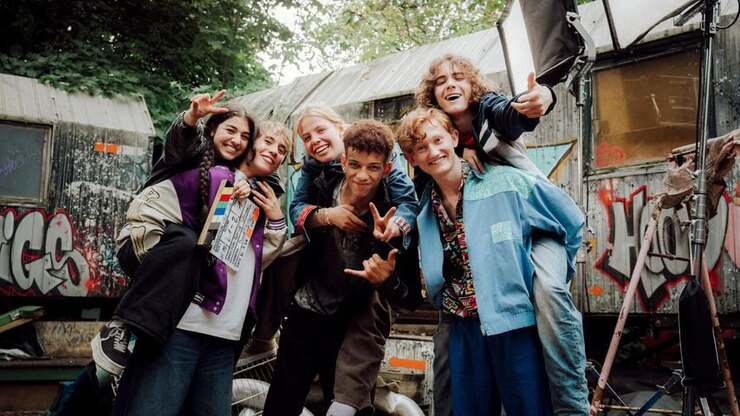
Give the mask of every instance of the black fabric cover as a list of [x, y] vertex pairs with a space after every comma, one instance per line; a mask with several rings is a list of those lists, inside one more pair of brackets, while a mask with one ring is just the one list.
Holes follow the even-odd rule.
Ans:
[[704, 291], [695, 279], [690, 279], [679, 297], [679, 324], [681, 353], [685, 379], [683, 385], [694, 387], [700, 392], [710, 392], [722, 387], [719, 371], [719, 366], [708, 300]]
[[574, 29], [567, 23], [566, 14], [569, 10], [575, 12], [576, 8], [572, 0], [520, 0], [531, 49], [533, 51], [535, 68], [538, 82], [546, 85], [553, 86], [565, 80], [578, 52], [580, 39]]

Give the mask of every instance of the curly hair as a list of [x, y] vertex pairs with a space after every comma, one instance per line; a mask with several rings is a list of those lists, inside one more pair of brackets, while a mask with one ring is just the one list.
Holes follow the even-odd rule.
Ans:
[[447, 62], [455, 69], [461, 71], [466, 78], [470, 81], [472, 89], [471, 102], [475, 103], [479, 103], [481, 98], [488, 92], [494, 89], [494, 86], [487, 81], [481, 74], [479, 69], [472, 60], [463, 56], [448, 53], [432, 61], [429, 66], [417, 88], [415, 94], [415, 98], [419, 107], [426, 108], [439, 108], [434, 92], [436, 81], [437, 73], [442, 65]]
[[394, 136], [392, 130], [385, 124], [375, 120], [366, 119], [356, 121], [348, 128], [343, 137], [344, 144], [346, 149], [352, 148], [359, 152], [380, 154], [384, 157], [384, 161], [388, 162], [394, 145]]
[[397, 131], [399, 144], [402, 150], [406, 154], [412, 154], [414, 145], [425, 138], [425, 134], [422, 129], [427, 122], [443, 128], [448, 132], [452, 134], [455, 129], [449, 117], [442, 111], [436, 108], [420, 108], [418, 107], [410, 112], [402, 119]]

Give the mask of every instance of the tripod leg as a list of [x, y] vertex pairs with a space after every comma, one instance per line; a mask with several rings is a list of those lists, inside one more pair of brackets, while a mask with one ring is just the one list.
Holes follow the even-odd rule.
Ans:
[[720, 366], [721, 372], [725, 385], [726, 392], [731, 412], [733, 416], [740, 416], [740, 410], [737, 398], [727, 357], [726, 349], [723, 338], [718, 316], [714, 295], [709, 277], [706, 261], [703, 261], [702, 268], [702, 284], [708, 300], [712, 319], [715, 340]]
[[593, 395], [590, 411], [590, 416], [594, 416], [599, 412], [605, 386], [608, 379], [611, 368], [614, 361], [626, 320], [632, 305], [642, 272], [657, 224], [657, 218], [660, 212], [660, 200], [655, 201], [648, 226], [642, 241], [640, 251], [630, 279], [617, 322], [597, 385]]
[[694, 404], [695, 400], [694, 391], [692, 387], [685, 387], [683, 393], [682, 416], [694, 416]]
[[710, 409], [709, 403], [706, 397], [700, 397], [699, 399], [699, 403], [702, 414], [702, 415], [707, 416], [713, 416], [712, 412]]

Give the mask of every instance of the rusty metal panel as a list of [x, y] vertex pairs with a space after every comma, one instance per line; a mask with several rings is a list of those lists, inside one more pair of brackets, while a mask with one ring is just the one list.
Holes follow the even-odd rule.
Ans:
[[115, 237], [124, 223], [129, 201], [147, 178], [150, 171], [150, 142], [148, 134], [129, 132], [64, 123], [54, 125], [50, 150], [51, 163], [48, 194], [43, 203], [31, 208], [22, 208], [0, 200], [0, 295], [25, 296], [118, 296], [127, 281], [115, 260]]
[[[580, 295], [578, 300], [584, 312], [603, 313], [618, 313], [623, 301], [623, 293], [626, 289], [649, 218], [651, 200], [662, 187], [664, 167], [658, 165], [648, 168], [630, 170], [587, 178], [587, 221], [594, 233], [586, 235], [593, 247], [587, 258], [586, 275], [582, 281], [575, 280], [575, 293]], [[662, 210], [641, 280], [633, 312], [654, 313], [677, 313], [677, 300], [690, 271], [688, 259], [690, 250], [688, 209]], [[720, 313], [736, 312], [738, 308], [738, 290], [740, 286], [740, 260], [736, 248], [740, 238], [737, 217], [740, 211], [737, 198], [727, 193], [720, 203], [717, 215], [709, 221], [709, 238], [705, 255], [708, 263]], [[738, 168], [733, 171], [733, 182], [740, 173]]]
[[5, 74], [0, 74], [0, 119], [47, 124], [54, 124], [58, 122], [67, 122], [139, 133], [148, 136], [155, 136], [155, 130], [143, 96], [107, 98], [78, 93], [69, 93], [44, 84], [35, 79]]
[[[737, 70], [740, 66], [740, 22], [728, 29], [719, 31], [716, 39], [713, 63], [714, 67], [714, 95], [715, 113], [717, 130], [716, 135], [720, 136], [739, 127], [740, 125], [740, 75]], [[730, 23], [730, 16], [722, 18], [721, 23], [725, 25]]]

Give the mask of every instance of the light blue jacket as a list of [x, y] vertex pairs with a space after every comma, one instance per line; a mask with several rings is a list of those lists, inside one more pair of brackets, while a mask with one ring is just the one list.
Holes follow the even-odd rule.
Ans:
[[[565, 192], [542, 177], [513, 167], [486, 165], [486, 170], [480, 174], [472, 170], [465, 181], [463, 195], [463, 219], [482, 332], [486, 335], [495, 335], [536, 324], [532, 297], [532, 279], [534, 267], [530, 258], [532, 235], [543, 233], [562, 241], [566, 247], [569, 276], [575, 272], [575, 256], [581, 242], [584, 217], [572, 199]], [[421, 264], [428, 294], [436, 308], [441, 308], [441, 294], [445, 279], [442, 273], [444, 259], [439, 224], [432, 207], [430, 196], [432, 181], [422, 193], [420, 214], [417, 218]]]

